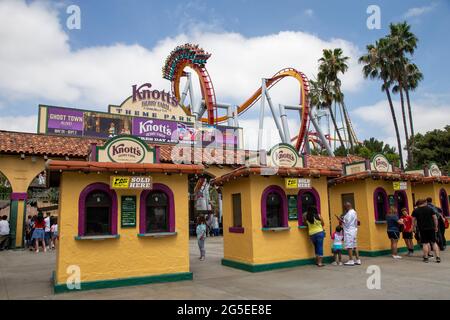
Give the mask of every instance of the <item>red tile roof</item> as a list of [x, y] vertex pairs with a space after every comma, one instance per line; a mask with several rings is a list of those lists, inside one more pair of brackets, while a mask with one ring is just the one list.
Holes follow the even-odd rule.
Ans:
[[410, 181], [412, 182], [421, 181], [425, 178], [421, 175], [415, 174], [410, 174], [390, 172], [363, 171], [365, 172], [361, 172], [340, 177], [330, 180], [328, 184], [332, 185], [355, 181], [358, 180], [363, 180], [369, 178], [376, 180], [404, 181]]
[[335, 169], [342, 170], [343, 163], [347, 164], [353, 162], [364, 161], [365, 159], [361, 157], [353, 155], [350, 155], [346, 157], [332, 157], [328, 156], [310, 155], [306, 155], [306, 163], [307, 167], [321, 169]]

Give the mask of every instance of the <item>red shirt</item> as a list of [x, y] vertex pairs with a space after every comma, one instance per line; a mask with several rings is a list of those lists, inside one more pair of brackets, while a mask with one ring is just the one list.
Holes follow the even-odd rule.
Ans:
[[411, 216], [409, 215], [405, 216], [404, 216], [401, 218], [404, 223], [404, 228], [403, 232], [412, 232], [412, 224], [413, 220]]
[[44, 229], [45, 227], [45, 223], [44, 219], [42, 222], [39, 222], [37, 219], [35, 222], [35, 228], [38, 229]]

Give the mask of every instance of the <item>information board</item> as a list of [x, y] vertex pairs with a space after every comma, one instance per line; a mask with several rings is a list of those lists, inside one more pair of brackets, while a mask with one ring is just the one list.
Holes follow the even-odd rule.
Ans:
[[121, 196], [121, 227], [135, 227], [136, 225], [136, 196]]

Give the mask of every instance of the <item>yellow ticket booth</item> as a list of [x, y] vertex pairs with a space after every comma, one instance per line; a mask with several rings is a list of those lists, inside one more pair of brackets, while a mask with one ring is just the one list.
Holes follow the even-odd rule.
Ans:
[[[387, 235], [386, 215], [391, 205], [399, 212], [405, 207], [411, 215], [413, 208], [412, 183], [422, 180], [421, 175], [393, 172], [393, 167], [383, 155], [377, 153], [371, 160], [356, 162], [344, 165], [343, 176], [329, 181], [330, 211], [333, 229], [338, 223], [338, 219], [334, 216], [340, 216], [344, 211], [344, 204], [349, 201], [357, 212], [360, 223], [358, 230], [358, 246], [361, 256], [377, 256], [390, 253], [390, 241]], [[404, 244], [399, 241], [399, 251], [405, 250]]]
[[420, 181], [414, 182], [412, 186], [412, 192], [414, 201], [431, 197], [434, 205], [442, 209], [444, 216], [450, 218], [449, 206], [450, 186], [450, 177], [442, 175], [442, 172], [436, 163], [431, 163], [422, 170], [416, 170], [410, 173], [422, 175], [424, 177]]
[[158, 148], [151, 148], [139, 139], [129, 136], [119, 136], [108, 141], [103, 147], [99, 147], [90, 155], [90, 161], [57, 161], [49, 160], [46, 165], [49, 172], [57, 171], [61, 172], [59, 219], [59, 240], [54, 277], [54, 289], [56, 293], [81, 289], [81, 290], [193, 279], [189, 268], [188, 229], [188, 181], [187, 174], [200, 174], [204, 171], [202, 165], [187, 165], [159, 163]]
[[265, 165], [250, 165], [244, 166], [213, 180], [214, 184], [222, 186], [223, 208], [224, 254], [222, 264], [228, 266], [252, 272], [256, 272], [314, 263], [314, 250], [309, 238], [307, 228], [303, 225], [302, 214], [308, 206], [315, 205], [324, 218], [326, 234], [324, 245], [324, 255], [331, 255], [330, 238], [329, 231], [327, 181], [328, 177], [336, 177], [340, 174], [340, 170], [332, 170], [305, 168], [304, 161], [293, 148], [288, 145], [281, 144], [273, 148], [269, 154]]

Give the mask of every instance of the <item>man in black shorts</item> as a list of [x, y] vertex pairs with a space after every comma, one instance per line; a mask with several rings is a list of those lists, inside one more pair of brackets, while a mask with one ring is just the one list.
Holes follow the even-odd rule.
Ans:
[[428, 206], [426, 200], [418, 200], [418, 207], [414, 210], [412, 214], [413, 220], [414, 230], [418, 231], [420, 235], [420, 240], [422, 245], [423, 251], [423, 256], [424, 262], [428, 262], [428, 255], [430, 251], [430, 243], [433, 248], [433, 250], [436, 254], [436, 262], [439, 263], [441, 262], [439, 248], [436, 242], [436, 234], [438, 231], [438, 222], [436, 214], [434, 210]]

